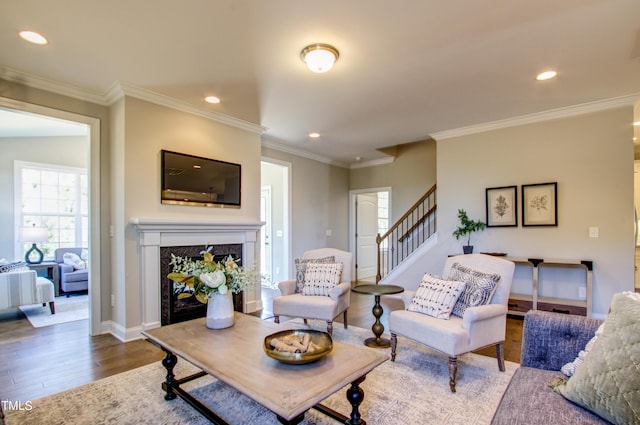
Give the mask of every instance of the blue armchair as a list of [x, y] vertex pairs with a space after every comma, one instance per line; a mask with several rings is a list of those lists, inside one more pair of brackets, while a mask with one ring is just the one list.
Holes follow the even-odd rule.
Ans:
[[73, 253], [81, 258], [84, 248], [57, 248], [54, 253], [54, 261], [58, 264], [59, 270], [60, 288], [63, 292], [88, 291], [88, 269], [77, 269], [71, 264], [66, 264], [64, 260], [64, 253]]

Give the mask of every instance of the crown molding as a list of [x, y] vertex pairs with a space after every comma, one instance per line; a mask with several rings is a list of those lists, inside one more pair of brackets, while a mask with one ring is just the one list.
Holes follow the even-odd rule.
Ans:
[[226, 115], [206, 110], [189, 104], [185, 102], [128, 84], [116, 82], [104, 93], [99, 93], [83, 89], [30, 74], [6, 68], [0, 68], [0, 77], [12, 82], [85, 101], [103, 106], [108, 106], [125, 96], [129, 96], [180, 111], [185, 112], [258, 134], [264, 133], [267, 129], [262, 126]]
[[369, 167], [383, 165], [393, 163], [395, 159], [396, 158], [391, 156], [389, 157], [388, 157], [377, 159], [361, 162], [353, 163], [350, 165], [350, 169], [356, 169]]
[[42, 90], [93, 103], [103, 106], [109, 106], [103, 94], [99, 93], [45, 78], [31, 74], [26, 73], [7, 68], [0, 68], [0, 77], [8, 81], [28, 86], [29, 87]]
[[299, 149], [291, 146], [287, 144], [263, 137], [261, 142], [261, 146], [297, 156], [340, 167], [345, 168], [349, 168], [348, 164], [320, 155]]
[[430, 134], [433, 139], [440, 141], [452, 138], [464, 136], [495, 130], [535, 123], [587, 114], [620, 107], [632, 106], [640, 100], [640, 93], [576, 105], [518, 117], [449, 130]]
[[268, 128], [253, 123], [226, 115], [201, 108], [180, 100], [125, 83], [117, 83], [108, 91], [108, 96], [112, 103], [123, 96], [128, 96], [170, 108], [176, 110], [199, 116], [237, 128], [262, 135]]

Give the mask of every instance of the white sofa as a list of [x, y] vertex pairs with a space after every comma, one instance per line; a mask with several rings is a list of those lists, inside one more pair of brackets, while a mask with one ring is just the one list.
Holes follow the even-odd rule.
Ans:
[[41, 304], [45, 307], [48, 302], [51, 314], [55, 314], [55, 307], [54, 303], [55, 299], [54, 287], [53, 282], [43, 277], [38, 277], [35, 271], [31, 270], [23, 270], [0, 273], [0, 310], [24, 305]]

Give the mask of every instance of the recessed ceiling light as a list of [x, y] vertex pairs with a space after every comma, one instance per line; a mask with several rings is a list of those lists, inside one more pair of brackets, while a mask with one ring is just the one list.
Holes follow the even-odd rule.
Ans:
[[40, 34], [36, 32], [25, 30], [19, 32], [20, 37], [29, 42], [40, 45], [44, 45], [48, 44], [48, 40], [43, 36]]
[[217, 104], [221, 102], [220, 98], [219, 98], [215, 96], [207, 96], [205, 99], [206, 102], [213, 104]]
[[319, 138], [320, 136], [320, 134], [316, 132], [311, 132], [310, 134], [309, 132], [309, 137], [312, 138]]
[[540, 73], [536, 77], [536, 79], [539, 81], [547, 80], [553, 78], [557, 75], [557, 72], [552, 70], [551, 70]]
[[640, 121], [637, 121], [632, 124], [635, 126], [640, 126]]

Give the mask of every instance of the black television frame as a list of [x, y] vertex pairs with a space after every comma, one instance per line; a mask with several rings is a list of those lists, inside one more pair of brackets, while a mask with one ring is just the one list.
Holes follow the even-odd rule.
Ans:
[[[187, 154], [161, 149], [161, 203], [163, 204], [213, 207], [240, 208], [242, 195], [242, 187], [241, 183], [242, 179], [242, 168], [240, 164]], [[185, 160], [193, 159], [202, 162], [202, 166], [231, 166], [237, 169], [237, 201], [234, 199], [231, 200], [206, 198], [212, 193], [178, 190], [175, 188], [168, 187], [167, 171], [170, 166], [167, 162], [167, 155], [173, 155]]]

